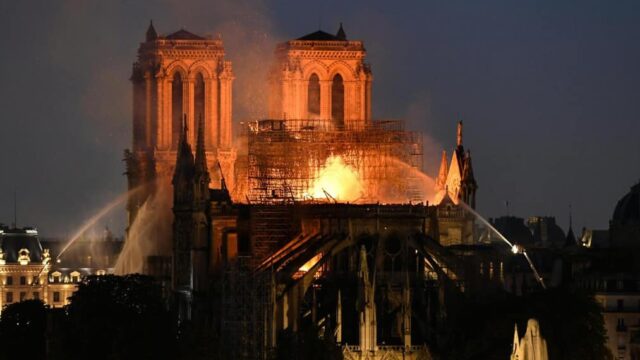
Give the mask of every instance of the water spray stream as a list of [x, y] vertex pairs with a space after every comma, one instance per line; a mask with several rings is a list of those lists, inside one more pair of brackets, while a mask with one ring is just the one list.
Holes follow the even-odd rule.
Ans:
[[503, 241], [515, 252], [513, 253], [517, 252], [513, 249], [516, 249], [512, 243], [505, 237], [493, 226], [485, 219], [472, 208], [464, 202], [461, 200], [459, 200], [459, 205], [463, 207], [466, 210], [471, 213], [480, 221], [486, 226], [490, 229]]
[[154, 185], [155, 189], [138, 209], [136, 217], [129, 227], [126, 239], [114, 267], [114, 274], [121, 275], [136, 273], [144, 273], [151, 270], [147, 269], [149, 257], [170, 258], [172, 253], [173, 219], [172, 207], [173, 203], [173, 193], [170, 183], [167, 179], [161, 179]]
[[532, 261], [525, 250], [523, 250], [522, 253], [528, 262], [536, 278], [540, 283], [544, 290], [545, 288], [546, 290], [546, 286], [543, 279], [539, 274], [537, 270]]
[[[401, 160], [394, 157], [387, 157], [386, 161], [392, 164], [394, 169], [402, 169], [397, 173], [391, 176], [405, 177], [410, 175], [413, 179], [424, 192], [422, 201], [425, 203], [433, 203], [435, 199], [436, 194], [434, 190], [435, 186], [435, 180], [416, 167], [408, 164]], [[407, 200], [403, 198], [401, 199], [394, 199], [390, 202], [403, 202]]]
[[461, 200], [459, 200], [459, 205], [472, 214], [480, 221], [492, 231], [503, 241], [510, 247], [511, 251], [515, 254], [519, 253], [523, 255], [527, 261], [537, 281], [539, 282], [543, 289], [547, 289], [543, 279], [540, 275], [528, 254], [525, 249], [522, 245], [512, 243], [493, 226], [485, 219], [472, 208], [467, 204]]
[[107, 214], [117, 206], [127, 200], [129, 196], [141, 190], [143, 186], [139, 186], [122, 194], [102, 208], [101, 210], [83, 224], [69, 240], [57, 256], [55, 262], [57, 262], [60, 258], [66, 251], [72, 245], [89, 229], [99, 220]]

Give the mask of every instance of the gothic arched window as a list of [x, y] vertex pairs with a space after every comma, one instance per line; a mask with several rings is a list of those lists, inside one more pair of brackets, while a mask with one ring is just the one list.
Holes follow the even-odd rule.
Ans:
[[335, 125], [339, 127], [344, 126], [344, 85], [342, 76], [340, 74], [336, 74], [332, 80], [331, 99], [331, 113], [332, 119]]
[[181, 131], [183, 112], [183, 85], [182, 76], [177, 71], [173, 77], [172, 86], [172, 136], [171, 140], [172, 144], [172, 150], [177, 148]]
[[[206, 123], [205, 112], [205, 84], [203, 76], [199, 73], [196, 77], [195, 81], [194, 92], [194, 112], [196, 123], [196, 127], [193, 131], [199, 131], [197, 129], [201, 116]], [[206, 135], [209, 132], [205, 132], [205, 144], [209, 144], [209, 136]]]
[[316, 117], [320, 115], [320, 85], [319, 78], [315, 73], [310, 76], [308, 86], [308, 113], [309, 117]]

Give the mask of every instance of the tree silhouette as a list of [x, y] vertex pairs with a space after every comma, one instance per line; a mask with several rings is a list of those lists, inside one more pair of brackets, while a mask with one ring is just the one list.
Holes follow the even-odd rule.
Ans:
[[89, 276], [79, 284], [78, 290], [74, 293], [67, 308], [67, 329], [65, 337], [65, 350], [70, 351], [70, 359], [123, 359], [168, 358], [174, 349], [175, 328], [172, 324], [172, 319], [163, 302], [160, 289], [153, 281], [151, 277], [136, 274], [123, 276], [108, 275], [104, 276]]
[[571, 360], [595, 360], [610, 359], [610, 353], [606, 347], [606, 332], [600, 306], [590, 293], [562, 288], [556, 288], [519, 297], [502, 292], [497, 292], [479, 297], [465, 297], [457, 300], [449, 310], [449, 316], [440, 332], [435, 350], [444, 359], [480, 359], [487, 360], [508, 358], [511, 350], [514, 326], [518, 325], [519, 335], [523, 337], [528, 318], [536, 318], [540, 324], [541, 335], [547, 340], [549, 358]]
[[46, 308], [42, 301], [38, 300], [26, 300], [21, 302], [11, 304], [4, 307], [0, 321], [0, 355], [0, 359], [45, 359], [45, 351]]

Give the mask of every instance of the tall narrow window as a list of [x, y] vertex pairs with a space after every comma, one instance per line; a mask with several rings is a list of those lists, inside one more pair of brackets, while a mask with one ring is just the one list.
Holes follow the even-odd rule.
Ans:
[[332, 83], [331, 102], [332, 102], [331, 109], [332, 120], [337, 127], [342, 127], [344, 124], [344, 88], [343, 79], [340, 74], [336, 74], [333, 79]]
[[[193, 131], [199, 131], [197, 129], [201, 116], [206, 124], [205, 111], [205, 83], [202, 74], [198, 74], [196, 77], [194, 89], [194, 111], [196, 127]], [[205, 143], [208, 144], [210, 143], [209, 138], [207, 135], [208, 132], [205, 131]]]
[[172, 85], [172, 148], [176, 149], [178, 145], [181, 129], [182, 124], [183, 108], [183, 83], [181, 75], [178, 73], [176, 73], [173, 78]]
[[308, 115], [311, 119], [320, 115], [320, 84], [318, 76], [315, 73], [310, 76], [308, 86]]

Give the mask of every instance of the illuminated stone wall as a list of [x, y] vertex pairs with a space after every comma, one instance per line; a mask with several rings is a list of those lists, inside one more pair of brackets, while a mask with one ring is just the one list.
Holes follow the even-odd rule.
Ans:
[[[232, 125], [232, 84], [234, 77], [231, 62], [225, 60], [222, 40], [199, 36], [183, 30], [164, 36], [158, 36], [151, 24], [145, 42], [141, 43], [131, 78], [133, 85], [133, 139], [132, 150], [126, 154], [129, 189], [150, 183], [158, 177], [169, 179], [175, 167], [177, 145], [182, 122], [186, 120], [190, 144], [195, 142], [198, 119], [203, 117], [205, 130], [205, 148], [213, 185], [219, 185], [218, 161], [230, 188], [234, 186], [234, 165], [237, 151], [233, 148]], [[152, 189], [132, 195], [128, 206], [131, 224], [137, 210], [151, 193]]]

